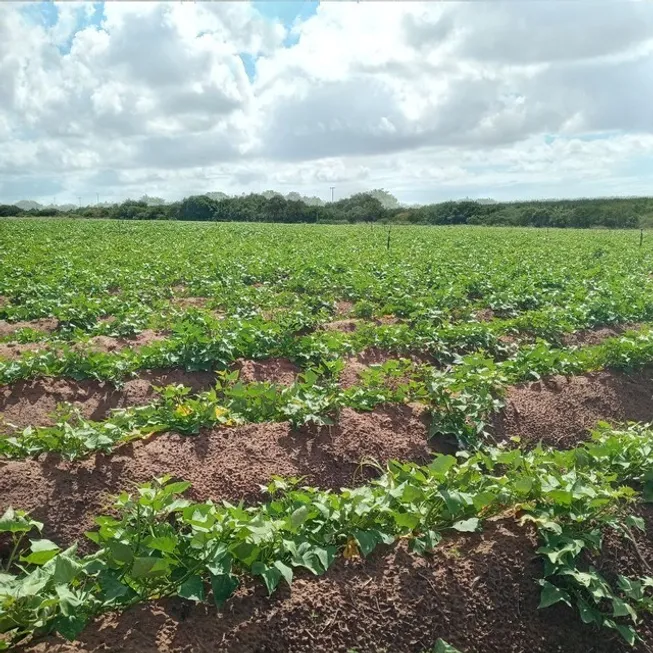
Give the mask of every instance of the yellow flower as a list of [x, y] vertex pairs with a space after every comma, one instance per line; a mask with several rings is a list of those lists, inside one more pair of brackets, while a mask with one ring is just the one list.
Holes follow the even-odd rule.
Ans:
[[216, 406], [215, 411], [215, 418], [218, 419], [222, 417], [228, 413], [227, 409], [221, 406]]
[[354, 538], [350, 537], [347, 542], [344, 549], [343, 554], [344, 559], [350, 559], [355, 558], [360, 556], [357, 543]]
[[180, 405], [175, 409], [175, 413], [177, 416], [184, 417], [189, 415], [192, 413], [192, 409], [189, 407], [184, 405]]

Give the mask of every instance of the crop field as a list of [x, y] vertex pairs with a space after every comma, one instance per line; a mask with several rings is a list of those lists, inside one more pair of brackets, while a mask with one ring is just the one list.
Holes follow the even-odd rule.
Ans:
[[479, 653], [614, 653], [653, 650], [653, 261], [653, 235], [628, 232], [462, 227], [403, 227], [0, 219], [0, 650], [40, 653], [158, 652]]

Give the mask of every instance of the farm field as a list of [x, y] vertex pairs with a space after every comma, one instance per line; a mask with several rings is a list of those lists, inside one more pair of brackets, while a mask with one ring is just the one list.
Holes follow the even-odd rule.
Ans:
[[653, 428], [653, 254], [653, 236], [630, 232], [459, 227], [403, 227], [0, 219], [0, 650], [40, 652], [271, 651], [460, 653], [652, 651], [653, 642]]

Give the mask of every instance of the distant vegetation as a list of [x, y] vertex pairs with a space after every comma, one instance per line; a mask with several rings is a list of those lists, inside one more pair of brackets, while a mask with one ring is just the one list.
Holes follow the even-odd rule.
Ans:
[[626, 228], [653, 227], [653, 198], [617, 198], [529, 201], [503, 203], [486, 200], [466, 200], [407, 207], [402, 205], [387, 191], [376, 190], [327, 203], [316, 197], [305, 197], [293, 192], [283, 196], [272, 191], [259, 194], [231, 196], [218, 192], [188, 197], [180, 201], [168, 203], [159, 198], [144, 196], [138, 200], [128, 200], [119, 204], [103, 204], [81, 207], [43, 207], [34, 202], [21, 202], [17, 205], [0, 205], [0, 217], [15, 216], [54, 216], [65, 215], [89, 218], [103, 218], [129, 220], [169, 220], [235, 222], [324, 223], [378, 222], [408, 224], [468, 224], [473, 225], [590, 228]]

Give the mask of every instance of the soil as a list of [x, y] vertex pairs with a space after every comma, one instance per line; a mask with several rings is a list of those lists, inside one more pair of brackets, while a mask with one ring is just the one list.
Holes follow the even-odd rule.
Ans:
[[135, 335], [130, 337], [95, 336], [88, 341], [88, 348], [93, 351], [109, 353], [116, 352], [126, 348], [138, 348], [165, 339], [166, 335], [150, 330], [145, 330]]
[[648, 422], [653, 421], [653, 368], [639, 373], [629, 374], [613, 371], [604, 371], [569, 377], [557, 376], [536, 382], [512, 387], [508, 390], [505, 407], [494, 420], [493, 431], [500, 440], [512, 436], [520, 436], [525, 444], [534, 445], [539, 442], [559, 448], [570, 448], [587, 439], [589, 430], [600, 421], [615, 423], [629, 421]]
[[[392, 547], [379, 547], [367, 560], [338, 560], [326, 575], [316, 578], [299, 572], [290, 590], [284, 585], [268, 599], [262, 583], [247, 579], [221, 611], [208, 604], [194, 606], [175, 598], [136, 606], [122, 614], [107, 614], [83, 631], [78, 642], [68, 643], [56, 637], [23, 649], [32, 653], [168, 652], [201, 653], [224, 651], [243, 653], [331, 653], [362, 652], [422, 653], [430, 650], [440, 637], [466, 653], [619, 653], [635, 650], [620, 642], [616, 634], [584, 626], [571, 608], [561, 605], [538, 611], [539, 589], [534, 580], [541, 576], [541, 564], [535, 555], [536, 539], [532, 532], [509, 518], [487, 522], [483, 533], [448, 538], [428, 557], [412, 555], [403, 543]], [[651, 643], [651, 617], [646, 618], [640, 628], [641, 634]]]
[[336, 302], [336, 315], [343, 317], [346, 317], [351, 314], [355, 304], [352, 301], [343, 300]]
[[77, 381], [70, 379], [48, 377], [21, 381], [0, 388], [0, 413], [5, 421], [21, 429], [31, 425], [53, 425], [52, 415], [58, 403], [69, 402], [78, 407], [86, 418], [97, 420], [104, 419], [112, 409], [135, 405], [143, 405], [151, 402], [155, 395], [154, 386], [163, 386], [173, 384], [181, 384], [191, 387], [194, 392], [210, 388], [215, 384], [215, 375], [207, 372], [187, 372], [180, 370], [153, 370], [141, 372], [139, 377], [128, 381], [119, 390], [109, 383], [92, 380]]
[[11, 335], [21, 328], [29, 328], [37, 331], [41, 331], [49, 333], [54, 331], [58, 328], [59, 322], [53, 318], [43, 318], [39, 319], [26, 321], [9, 322], [4, 320], [0, 320], [0, 337], [3, 338]]
[[32, 343], [26, 343], [22, 344], [18, 343], [0, 343], [0, 359], [18, 360], [24, 353], [40, 350], [48, 350], [48, 343], [40, 342], [34, 342]]
[[486, 308], [475, 311], [474, 315], [475, 319], [481, 322], [488, 322], [493, 320], [496, 316], [493, 310], [489, 308]]
[[331, 331], [352, 332], [356, 330], [360, 325], [363, 321], [356, 319], [346, 319], [344, 320], [338, 320], [321, 324], [320, 328], [324, 330]]
[[204, 297], [176, 297], [171, 300], [171, 303], [174, 307], [182, 309], [193, 308], [202, 308], [206, 305], [210, 298]]
[[416, 364], [427, 364], [431, 365], [435, 364], [433, 358], [427, 354], [420, 352], [413, 352], [401, 354], [389, 352], [383, 350], [375, 347], [371, 347], [364, 350], [355, 356], [344, 359], [345, 366], [342, 371], [339, 378], [339, 385], [344, 388], [348, 388], [356, 385], [360, 382], [362, 373], [369, 369], [370, 365], [381, 365], [391, 360], [398, 360], [402, 358], [411, 360]]
[[563, 337], [562, 342], [566, 347], [577, 346], [591, 346], [600, 344], [607, 339], [616, 337], [627, 331], [641, 328], [642, 324], [630, 323], [621, 325], [617, 325], [595, 329], [581, 330]]
[[344, 409], [333, 427], [311, 427], [295, 430], [287, 423], [268, 423], [207, 430], [196, 436], [183, 436], [169, 433], [120, 447], [110, 455], [98, 454], [91, 458], [74, 463], [63, 461], [56, 455], [47, 455], [38, 460], [12, 461], [0, 468], [0, 515], [9, 505], [33, 511], [33, 516], [46, 522], [44, 536], [66, 544], [82, 538], [84, 531], [93, 527], [92, 517], [107, 510], [109, 496], [166, 473], [191, 482], [190, 496], [199, 499], [261, 501], [260, 484], [267, 484], [273, 475], [306, 477], [306, 484], [335, 489], [361, 483], [378, 474], [372, 466], [361, 466], [362, 461], [372, 459], [382, 465], [391, 459], [427, 461], [430, 456], [427, 440], [427, 428], [420, 410], [414, 407], [399, 405], [364, 413]]
[[271, 359], [253, 360], [238, 359], [233, 369], [240, 371], [239, 379], [245, 383], [260, 382], [267, 382], [282, 385], [292, 385], [301, 371], [301, 369], [290, 360], [281, 358], [269, 358]]

